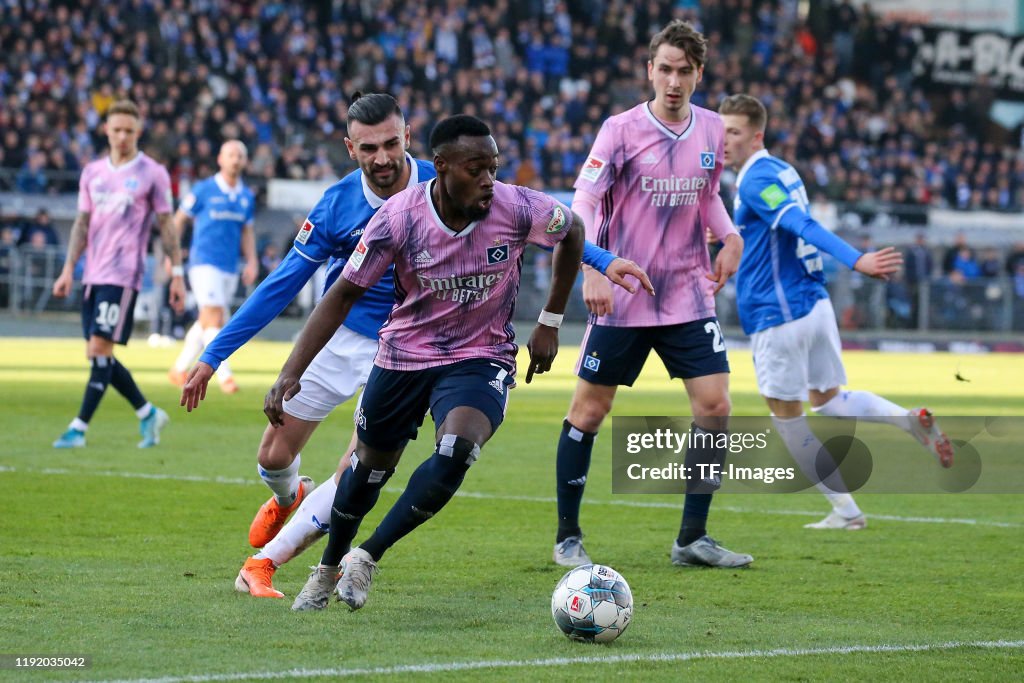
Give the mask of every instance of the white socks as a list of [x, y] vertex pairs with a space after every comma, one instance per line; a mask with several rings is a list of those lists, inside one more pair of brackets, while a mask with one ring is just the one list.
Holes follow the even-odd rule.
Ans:
[[141, 420], [149, 416], [149, 415], [153, 409], [153, 405], [147, 401], [144, 405], [137, 409], [135, 411], [136, 416]]
[[303, 502], [274, 539], [255, 555], [256, 559], [270, 558], [276, 566], [280, 566], [298, 555], [328, 532], [332, 507], [337, 487], [333, 474], [327, 480], [306, 496]]
[[836, 512], [846, 518], [852, 518], [862, 514], [854, 499], [848, 492], [839, 470], [833, 463], [830, 474], [823, 479], [818, 472], [817, 462], [823, 447], [820, 441], [810, 429], [805, 414], [795, 418], [780, 418], [772, 415], [772, 420], [778, 433], [786, 445], [794, 460], [805, 475], [829, 501]]
[[258, 464], [257, 470], [260, 477], [274, 494], [279, 504], [286, 507], [293, 503], [298, 492], [299, 480], [298, 472], [301, 462], [301, 457], [299, 453], [289, 467], [279, 470], [267, 470]]
[[[223, 360], [216, 371], [217, 379], [221, 384], [232, 377], [233, 373], [227, 360]], [[202, 332], [202, 343], [204, 348], [210, 344], [220, 331], [220, 327], [207, 327]]]
[[189, 329], [184, 339], [184, 344], [183, 348], [174, 364], [174, 370], [181, 372], [187, 372], [191, 367], [199, 356], [205, 345], [203, 339], [203, 329], [197, 321]]
[[[196, 321], [185, 336], [183, 348], [174, 364], [174, 370], [180, 372], [187, 372], [194, 364], [205, 347], [210, 344], [222, 328], [216, 327], [204, 328]], [[219, 366], [216, 373], [219, 382], [223, 382], [232, 377], [233, 373], [227, 361], [223, 360]]]
[[827, 403], [817, 408], [813, 408], [814, 412], [830, 417], [841, 418], [859, 419], [871, 422], [887, 423], [898, 427], [912, 434], [910, 414], [908, 410], [878, 395], [864, 391], [841, 391]]

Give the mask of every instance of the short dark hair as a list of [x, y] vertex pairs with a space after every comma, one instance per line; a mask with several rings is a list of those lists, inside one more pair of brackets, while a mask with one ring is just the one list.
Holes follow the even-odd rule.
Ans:
[[746, 94], [735, 94], [725, 98], [719, 106], [719, 115], [735, 115], [746, 116], [753, 127], [759, 130], [765, 130], [767, 122], [767, 112], [762, 102], [753, 96]]
[[682, 50], [695, 68], [699, 68], [704, 66], [707, 53], [707, 39], [690, 24], [680, 19], [675, 19], [668, 24], [660, 31], [653, 36], [650, 43], [650, 60], [653, 64], [658, 48], [664, 43]]
[[140, 120], [141, 116], [138, 108], [136, 104], [129, 100], [124, 99], [116, 101], [109, 106], [105, 114], [106, 119], [113, 115], [121, 114], [128, 115]]
[[384, 121], [392, 115], [396, 115], [404, 120], [404, 115], [400, 106], [397, 101], [392, 95], [384, 93], [372, 93], [366, 94], [356, 91], [352, 96], [347, 115], [347, 125], [355, 121], [367, 125], [375, 125]]
[[479, 137], [491, 135], [491, 130], [485, 122], [475, 116], [460, 114], [443, 119], [437, 123], [430, 134], [429, 145], [432, 153], [437, 154], [440, 147], [456, 140], [462, 136], [470, 136]]

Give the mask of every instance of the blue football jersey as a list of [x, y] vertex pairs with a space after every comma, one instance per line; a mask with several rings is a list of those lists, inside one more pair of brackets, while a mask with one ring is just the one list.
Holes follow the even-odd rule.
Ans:
[[[321, 263], [328, 262], [328, 277], [324, 288], [329, 287], [338, 277], [349, 256], [358, 243], [367, 223], [385, 201], [374, 194], [365, 182], [361, 170], [357, 169], [327, 189], [310, 213], [297, 234], [293, 246], [277, 268], [261, 283], [203, 352], [200, 360], [211, 365], [214, 369], [264, 327], [283, 310], [309, 280]], [[376, 339], [393, 306], [394, 300], [393, 273], [389, 270], [376, 285], [372, 286], [351, 308], [344, 325], [365, 336]], [[431, 162], [414, 159], [407, 155], [411, 168], [410, 185], [436, 176]]]
[[[356, 170], [326, 190], [323, 196], [310, 212], [295, 239], [293, 247], [298, 254], [312, 262], [319, 263], [327, 262], [327, 275], [324, 292], [335, 282], [359, 241], [368, 222], [385, 201], [371, 191], [360, 169]], [[349, 328], [368, 337], [377, 338], [378, 332], [388, 317], [394, 304], [394, 280], [392, 266], [376, 285], [372, 286], [353, 306], [344, 323]], [[409, 186], [434, 178], [436, 174], [432, 162], [413, 159], [410, 155], [411, 171]]]
[[782, 218], [793, 211], [806, 216], [809, 203], [805, 187], [797, 172], [791, 165], [761, 150], [750, 158], [739, 173], [734, 204], [734, 220], [744, 240], [744, 250], [737, 276], [737, 307], [744, 333], [750, 334], [800, 318], [808, 314], [818, 300], [827, 297], [821, 253], [781, 222]]
[[241, 236], [243, 228], [253, 223], [255, 201], [253, 192], [241, 182], [231, 189], [218, 174], [197, 183], [182, 202], [181, 209], [193, 219], [193, 234], [188, 261], [190, 266], [201, 265], [212, 265], [225, 272], [237, 273], [240, 254]]

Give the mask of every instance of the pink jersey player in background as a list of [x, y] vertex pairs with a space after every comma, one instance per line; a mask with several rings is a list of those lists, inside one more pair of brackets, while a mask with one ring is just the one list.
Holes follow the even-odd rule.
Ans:
[[87, 426], [110, 384], [129, 401], [140, 420], [140, 449], [158, 445], [160, 431], [169, 420], [165, 412], [146, 401], [128, 369], [114, 357], [114, 344], [126, 344], [131, 335], [135, 302], [143, 277], [146, 250], [154, 215], [165, 250], [172, 262], [170, 305], [181, 312], [185, 297], [179, 240], [171, 224], [172, 203], [167, 169], [137, 149], [142, 126], [137, 106], [128, 100], [113, 103], [106, 112], [106, 133], [110, 147], [110, 154], [87, 165], [81, 176], [77, 216], [72, 227], [65, 264], [53, 287], [53, 295], [60, 298], [71, 294], [76, 263], [84, 252], [82, 323], [91, 369], [79, 413], [53, 445], [58, 448], [85, 447]]
[[[656, 97], [605, 121], [577, 180], [573, 209], [584, 221], [588, 240], [636, 262], [647, 271], [656, 291], [656, 297], [622, 297], [585, 269], [584, 298], [592, 314], [577, 366], [578, 382], [559, 440], [557, 456], [558, 531], [552, 559], [562, 566], [576, 566], [592, 562], [583, 547], [579, 513], [595, 438], [620, 385], [632, 386], [652, 349], [660, 356], [671, 377], [683, 379], [694, 418], [693, 431], [716, 435], [726, 429], [730, 407], [726, 350], [715, 312], [714, 295], [738, 269], [743, 243], [719, 196], [719, 180], [723, 165], [724, 126], [718, 114], [691, 104], [689, 99], [702, 78], [707, 42], [691, 25], [676, 19], [651, 39], [648, 72]], [[687, 488], [681, 528], [669, 555], [674, 564], [741, 568], [754, 558], [726, 550], [707, 535], [705, 525], [716, 481], [707, 480]], [[716, 439], [700, 439], [687, 450], [685, 464], [695, 473], [699, 464], [723, 462], [724, 450], [702, 445]], [[706, 228], [725, 243], [712, 269], [705, 236]]]

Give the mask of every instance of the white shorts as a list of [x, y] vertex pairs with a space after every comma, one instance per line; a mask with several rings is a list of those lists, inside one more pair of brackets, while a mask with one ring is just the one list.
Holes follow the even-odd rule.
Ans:
[[833, 308], [828, 297], [818, 301], [805, 317], [754, 333], [751, 337], [753, 357], [759, 392], [765, 397], [789, 401], [807, 401], [809, 389], [824, 391], [844, 385], [847, 380], [841, 358], [841, 342]]
[[190, 286], [197, 306], [201, 307], [219, 307], [229, 310], [237, 288], [239, 277], [237, 273], [229, 273], [211, 265], [197, 265], [189, 268], [188, 273]]
[[355, 396], [368, 380], [378, 348], [377, 340], [362, 335], [342, 325], [313, 360], [300, 379], [301, 390], [297, 395], [283, 404], [284, 411], [291, 416], [307, 421], [320, 422], [335, 408]]

